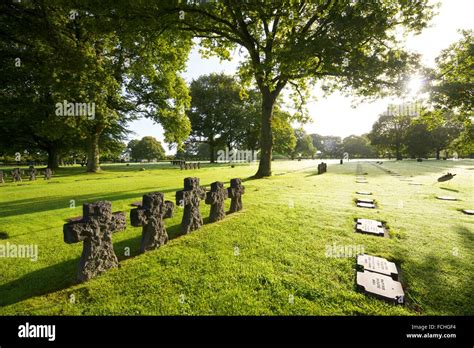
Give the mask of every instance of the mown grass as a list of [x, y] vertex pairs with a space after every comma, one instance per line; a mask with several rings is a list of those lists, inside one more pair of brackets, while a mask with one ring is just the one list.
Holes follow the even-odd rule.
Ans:
[[[39, 258], [36, 263], [26, 259], [0, 258], [0, 315], [7, 315], [367, 315], [474, 315], [474, 254], [474, 217], [460, 213], [459, 209], [474, 209], [474, 161], [386, 161], [383, 166], [404, 175], [396, 178], [367, 162], [359, 162], [361, 171], [367, 174], [368, 184], [355, 183], [357, 163], [331, 164], [324, 175], [315, 175], [317, 160], [274, 162], [274, 177], [257, 180], [248, 179], [256, 170], [256, 164], [207, 166], [199, 170], [183, 171], [166, 164], [146, 166], [147, 171], [138, 171], [141, 166], [107, 165], [101, 174], [85, 174], [80, 167], [60, 169], [52, 180], [0, 185], [0, 232], [8, 233], [8, 238], [0, 243], [35, 244], [39, 245]], [[63, 242], [62, 227], [66, 218], [81, 215], [81, 203], [104, 199], [112, 201], [114, 210], [125, 210], [129, 218], [130, 203], [139, 200], [145, 192], [164, 191], [166, 199], [174, 200], [175, 191], [181, 189], [185, 176], [198, 176], [203, 186], [217, 180], [226, 182], [235, 177], [245, 178], [244, 210], [216, 223], [206, 223], [203, 228], [189, 235], [179, 236], [182, 209], [165, 222], [172, 241], [160, 249], [144, 254], [138, 254], [141, 230], [128, 225], [125, 231], [114, 234], [114, 248], [121, 262], [121, 267], [86, 283], [75, 284], [77, 265], [82, 249], [82, 244], [68, 245]], [[355, 257], [327, 257], [327, 248], [335, 246], [362, 247], [368, 253], [388, 258], [401, 266], [407, 301], [405, 306], [391, 304], [361, 293], [355, 286]], [[358, 216], [386, 221], [390, 228], [390, 239], [354, 233], [354, 220]], [[378, 209], [355, 208], [355, 190], [372, 190]], [[436, 178], [449, 170], [457, 175], [450, 183], [436, 183]], [[456, 196], [461, 200], [454, 202], [439, 201], [434, 197], [439, 194]], [[202, 202], [201, 209], [204, 218], [209, 215], [209, 207]], [[406, 177], [423, 186], [411, 186]], [[130, 257], [125, 256], [126, 247], [131, 249]], [[75, 208], [70, 208], [71, 200], [75, 201]]]

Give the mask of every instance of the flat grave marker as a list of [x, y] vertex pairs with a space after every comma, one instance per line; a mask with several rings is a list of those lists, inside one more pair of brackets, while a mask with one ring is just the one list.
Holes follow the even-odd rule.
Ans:
[[372, 192], [364, 191], [356, 191], [356, 194], [365, 195], [372, 195]]
[[458, 199], [458, 198], [450, 196], [436, 196], [437, 199], [447, 201], [457, 201]]
[[395, 263], [389, 261], [384, 258], [379, 257], [365, 254], [357, 255], [357, 265], [362, 267], [363, 271], [370, 271], [389, 276], [395, 280], [398, 280], [398, 271]]
[[356, 205], [358, 207], [365, 208], [369, 208], [374, 209], [376, 207], [374, 203], [369, 203], [357, 202]]
[[361, 198], [357, 198], [357, 202], [364, 203], [368, 203], [375, 204], [375, 203], [374, 199]]
[[404, 292], [401, 283], [392, 279], [391, 277], [373, 272], [367, 271], [362, 272], [357, 272], [357, 280], [356, 278], [357, 286], [365, 292], [388, 301], [404, 304]]
[[385, 234], [385, 229], [382, 222], [376, 220], [364, 219], [357, 219], [356, 222], [356, 232], [369, 234], [383, 237]]
[[465, 214], [470, 215], [474, 215], [474, 210], [464, 209], [461, 211]]

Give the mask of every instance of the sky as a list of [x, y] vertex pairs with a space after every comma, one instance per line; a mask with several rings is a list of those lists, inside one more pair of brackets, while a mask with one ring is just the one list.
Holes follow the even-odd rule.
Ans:
[[[373, 123], [377, 120], [378, 116], [386, 110], [389, 103], [398, 103], [397, 99], [389, 98], [379, 99], [375, 101], [361, 103], [353, 108], [354, 100], [337, 92], [324, 98], [317, 87], [312, 91], [317, 99], [308, 103], [307, 107], [311, 120], [303, 127], [309, 134], [314, 133], [344, 137], [354, 134], [359, 135], [370, 132]], [[407, 38], [406, 48], [421, 54], [423, 64], [430, 67], [434, 67], [435, 61], [441, 50], [446, 48], [452, 43], [460, 39], [461, 35], [456, 30], [461, 29], [474, 29], [472, 17], [474, 10], [474, 0], [443, 0], [438, 2], [442, 5], [437, 9], [438, 15], [432, 19], [430, 27], [426, 28], [421, 34], [416, 36], [412, 35]], [[215, 72], [222, 72], [233, 75], [236, 71], [240, 57], [237, 49], [234, 53], [232, 61], [221, 61], [217, 58], [203, 59], [198, 52], [197, 46], [191, 53], [187, 65], [187, 69], [182, 75], [185, 80], [189, 82], [203, 75]], [[163, 130], [161, 126], [148, 119], [140, 119], [130, 124], [128, 128], [134, 132], [128, 139], [140, 139], [145, 136], [152, 136], [163, 142]], [[414, 94], [419, 84], [415, 76], [413, 82], [409, 87]], [[165, 147], [167, 155], [175, 152]]]

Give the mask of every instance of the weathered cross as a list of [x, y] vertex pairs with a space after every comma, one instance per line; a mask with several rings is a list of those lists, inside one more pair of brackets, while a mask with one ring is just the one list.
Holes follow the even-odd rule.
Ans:
[[228, 191], [224, 187], [224, 183], [216, 181], [211, 184], [211, 191], [207, 193], [205, 203], [211, 205], [210, 216], [210, 222], [215, 222], [221, 220], [225, 218], [225, 201], [228, 197]]
[[36, 180], [37, 170], [32, 166], [30, 166], [29, 169], [29, 180], [32, 181]]
[[20, 181], [20, 182], [22, 181], [20, 169], [19, 168], [15, 168], [15, 170], [14, 168], [12, 172], [11, 170], [12, 178], [13, 182], [16, 182]]
[[4, 174], [2, 170], [0, 170], [0, 183], [4, 183], [5, 182], [4, 179]]
[[52, 174], [52, 170], [50, 168], [46, 168], [44, 172], [44, 179], [47, 180], [51, 179]]
[[86, 281], [110, 269], [118, 267], [118, 260], [114, 251], [112, 241], [112, 233], [126, 229], [126, 220], [125, 213], [121, 212], [112, 213], [112, 203], [108, 201], [99, 201], [91, 204], [83, 204], [83, 215], [82, 219], [69, 222], [64, 225], [63, 229], [64, 237], [64, 241], [69, 244], [75, 243], [83, 241], [83, 249], [79, 265], [78, 276], [79, 281]]
[[170, 201], [165, 201], [163, 193], [156, 192], [154, 193], [150, 193], [143, 196], [142, 206], [131, 210], [130, 217], [132, 226], [136, 227], [143, 226], [142, 231], [141, 252], [158, 248], [168, 242], [168, 235], [166, 231], [163, 219], [173, 217], [174, 203]]
[[245, 188], [242, 184], [242, 183], [241, 179], [237, 178], [233, 179], [230, 180], [231, 187], [228, 188], [228, 197], [232, 199], [231, 200], [230, 213], [239, 211], [243, 209], [242, 198], [242, 196], [245, 192]]
[[184, 211], [181, 226], [182, 233], [188, 233], [199, 228], [204, 224], [199, 210], [200, 200], [203, 200], [206, 196], [206, 192], [204, 188], [199, 185], [199, 178], [193, 177], [184, 178], [184, 190], [178, 191], [176, 193], [176, 204], [184, 207]]

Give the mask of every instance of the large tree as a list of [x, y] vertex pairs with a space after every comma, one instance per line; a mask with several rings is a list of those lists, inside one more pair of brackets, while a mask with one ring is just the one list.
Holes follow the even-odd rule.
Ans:
[[131, 157], [136, 160], [141, 160], [145, 159], [149, 161], [156, 159], [159, 160], [165, 158], [165, 152], [160, 142], [156, 138], [149, 136], [145, 136], [141, 140], [134, 142], [133, 141], [129, 142], [128, 146], [131, 152]]
[[433, 134], [429, 131], [428, 127], [425, 123], [421, 122], [414, 121], [408, 126], [404, 139], [404, 143], [407, 152], [410, 157], [415, 158], [427, 158], [430, 153], [433, 149]]
[[[34, 2], [2, 3], [0, 20], [3, 25], [0, 34], [2, 49], [9, 48], [12, 63], [15, 55], [24, 62], [23, 67], [28, 74], [26, 89], [31, 93], [25, 93], [17, 88], [22, 78], [21, 74], [11, 75], [14, 79], [7, 80], [2, 96], [9, 100], [11, 106], [19, 97], [24, 105], [37, 105], [41, 112], [36, 112], [29, 106], [21, 112], [34, 119], [40, 127], [31, 127], [30, 136], [39, 146], [55, 148], [73, 141], [81, 140], [87, 144], [88, 171], [99, 171], [100, 143], [106, 133], [111, 129], [141, 115], [152, 118], [164, 127], [166, 141], [179, 144], [187, 138], [190, 130], [189, 121], [184, 112], [189, 103], [187, 87], [177, 72], [184, 69], [190, 46], [190, 39], [185, 33], [166, 30], [142, 32], [134, 23], [122, 20], [127, 9], [119, 4], [112, 6], [91, 2], [46, 1], [40, 0]], [[59, 117], [55, 112], [55, 105], [64, 101], [94, 104], [95, 112], [93, 117]], [[13, 124], [13, 113], [9, 115], [9, 111], [16, 111], [12, 105], [11, 110], [4, 110], [4, 123]], [[168, 28], [168, 24], [160, 21], [162, 28]], [[29, 133], [23, 131], [12, 135], [24, 135]]]
[[376, 157], [377, 154], [375, 149], [371, 145], [369, 140], [366, 135], [360, 136], [355, 135], [351, 135], [343, 139], [342, 143], [343, 151], [348, 153], [351, 158], [371, 158]]
[[[230, 50], [237, 46], [248, 54], [240, 66], [240, 75], [248, 82], [253, 79], [262, 95], [261, 116], [261, 157], [256, 177], [271, 176], [271, 163], [273, 143], [272, 126], [274, 106], [283, 89], [288, 85], [302, 97], [307, 86], [323, 78], [330, 79], [330, 87], [348, 88], [353, 94], [372, 95], [400, 85], [402, 75], [416, 60], [414, 56], [403, 50], [398, 38], [397, 29], [418, 32], [425, 27], [432, 14], [432, 9], [427, 0], [397, 1], [341, 1], [331, 0], [310, 2], [306, 1], [284, 0], [272, 2], [227, 0], [215, 2], [185, 2], [176, 0], [163, 7], [153, 4], [139, 10], [139, 18], [156, 18], [161, 14], [177, 25], [182, 30], [190, 32], [200, 40], [201, 47], [209, 54], [215, 54], [225, 59], [230, 58]], [[132, 17], [136, 12], [130, 11]]]
[[210, 149], [210, 159], [211, 163], [215, 162], [215, 151], [218, 146], [226, 145], [231, 149], [240, 136], [239, 133], [243, 132], [242, 127], [245, 113], [240, 95], [240, 87], [237, 82], [233, 77], [223, 74], [211, 74], [201, 76], [197, 79], [192, 81], [190, 86], [191, 104], [188, 114], [191, 124], [191, 137], [194, 142], [203, 142], [208, 144]]
[[404, 149], [404, 144], [406, 133], [411, 123], [411, 117], [406, 115], [400, 115], [382, 114], [379, 118], [373, 125], [371, 131], [368, 135], [372, 145], [376, 146], [383, 150], [387, 150], [395, 152], [397, 160], [402, 160], [402, 153]]
[[[466, 155], [474, 154], [474, 117], [473, 113], [474, 101], [473, 93], [474, 89], [474, 36], [472, 30], [465, 30], [460, 32], [462, 34], [462, 38], [448, 47], [447, 49], [443, 50], [436, 60], [437, 65], [431, 76], [432, 83], [429, 89], [430, 93], [430, 99], [435, 109], [431, 114], [434, 122], [430, 122], [430, 127], [435, 129], [440, 135], [435, 139], [441, 142], [439, 148], [444, 147], [451, 143], [456, 150]], [[464, 126], [458, 133], [459, 121]], [[458, 135], [457, 139], [452, 139], [453, 131]]]

